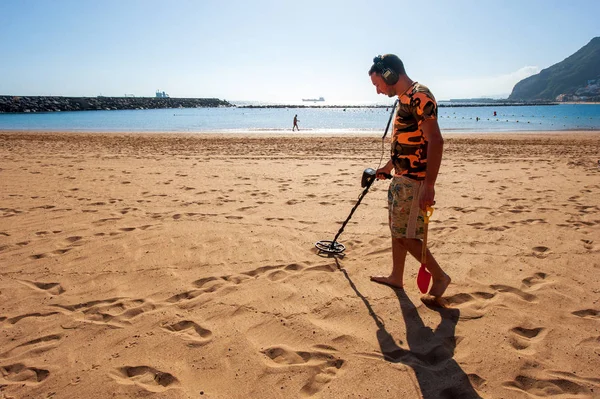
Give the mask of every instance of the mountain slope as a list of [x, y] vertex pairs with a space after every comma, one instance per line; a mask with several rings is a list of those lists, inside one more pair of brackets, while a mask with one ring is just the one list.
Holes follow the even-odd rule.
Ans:
[[511, 94], [508, 100], [555, 100], [559, 95], [564, 94], [572, 95], [579, 89], [586, 86], [590, 80], [600, 80], [600, 37], [595, 37], [590, 42], [575, 53], [564, 60], [543, 70], [539, 73], [522, 80], [515, 85]]

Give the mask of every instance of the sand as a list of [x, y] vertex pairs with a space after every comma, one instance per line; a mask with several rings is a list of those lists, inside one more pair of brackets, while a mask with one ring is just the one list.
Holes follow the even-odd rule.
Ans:
[[378, 136], [297, 137], [142, 134], [33, 133], [1, 132], [0, 143], [0, 398], [478, 398], [600, 398], [600, 133], [575, 132], [532, 134], [446, 135], [445, 153], [436, 189], [436, 206], [429, 230], [429, 248], [453, 280], [445, 295], [448, 308], [426, 307], [416, 286], [417, 259], [407, 260], [404, 292], [370, 282], [368, 276], [391, 271], [391, 249], [386, 210], [387, 182], [375, 182], [339, 239], [347, 248], [343, 259], [317, 255], [314, 242], [332, 239], [360, 195], [362, 170], [379, 165], [382, 144]]

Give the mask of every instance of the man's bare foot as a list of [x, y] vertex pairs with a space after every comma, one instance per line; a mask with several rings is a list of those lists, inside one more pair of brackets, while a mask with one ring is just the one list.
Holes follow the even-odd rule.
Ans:
[[451, 277], [446, 274], [445, 273], [441, 279], [433, 279], [433, 283], [431, 288], [429, 292], [429, 296], [430, 295], [437, 298], [443, 297], [442, 296], [451, 282]]
[[399, 289], [403, 289], [403, 281], [398, 281], [394, 279], [390, 276], [372, 276], [371, 275], [370, 280], [377, 283], [386, 285], [392, 287], [390, 288]]

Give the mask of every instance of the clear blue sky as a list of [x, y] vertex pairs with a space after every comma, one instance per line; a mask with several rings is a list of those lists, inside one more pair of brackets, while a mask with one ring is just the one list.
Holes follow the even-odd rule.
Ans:
[[0, 95], [121, 96], [125, 94], [153, 96], [156, 89], [164, 90], [172, 97], [215, 97], [231, 101], [250, 100], [282, 102], [322, 96], [331, 101], [386, 101], [377, 96], [367, 74], [375, 54], [394, 53], [403, 58], [409, 77], [430, 87], [438, 100], [485, 96], [507, 96], [517, 81], [563, 60], [600, 34], [600, 0], [480, 0], [376, 1], [196, 0], [101, 0], [0, 0]]

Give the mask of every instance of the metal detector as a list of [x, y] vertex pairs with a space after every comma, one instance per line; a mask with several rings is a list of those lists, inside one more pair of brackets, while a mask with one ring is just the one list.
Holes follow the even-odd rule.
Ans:
[[[333, 240], [322, 240], [315, 243], [318, 253], [337, 254], [341, 254], [346, 250], [345, 246], [337, 241], [338, 237], [340, 236], [348, 222], [375, 180], [376, 180], [376, 169], [368, 168], [363, 171], [361, 182], [361, 186], [363, 190], [350, 213], [335, 236]], [[382, 143], [388, 132], [396, 107], [398, 100], [396, 100], [392, 108], [386, 128], [382, 138]], [[386, 175], [386, 180], [392, 177], [391, 175]], [[382, 153], [382, 159], [383, 157], [383, 151]]]

